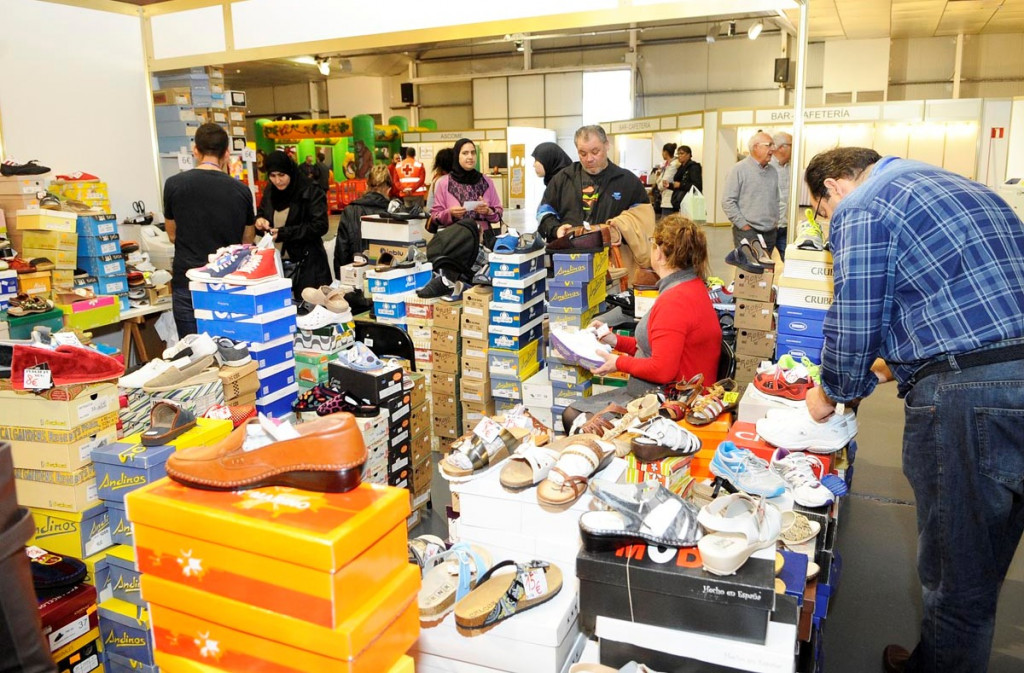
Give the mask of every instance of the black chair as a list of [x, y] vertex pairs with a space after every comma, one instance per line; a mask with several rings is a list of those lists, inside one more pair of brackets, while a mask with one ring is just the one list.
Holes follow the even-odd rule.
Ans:
[[734, 378], [736, 365], [736, 360], [735, 353], [732, 346], [728, 342], [723, 341], [721, 347], [717, 376], [717, 380], [721, 380], [729, 378]]
[[392, 356], [407, 360], [411, 371], [416, 371], [414, 346], [410, 336], [398, 326], [361, 320], [355, 320], [355, 338], [362, 342], [379, 357]]

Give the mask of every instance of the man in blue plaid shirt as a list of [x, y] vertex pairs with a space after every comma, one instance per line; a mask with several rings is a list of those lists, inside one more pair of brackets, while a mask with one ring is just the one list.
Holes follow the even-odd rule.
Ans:
[[[918, 570], [925, 600], [920, 642], [911, 654], [897, 644], [886, 647], [882, 662], [886, 671], [980, 673], [988, 667], [999, 590], [1024, 528], [1024, 224], [993, 190], [953, 173], [923, 163], [886, 156], [866, 148], [840, 148], [816, 155], [807, 168], [806, 180], [820, 211], [830, 218], [835, 298], [824, 325], [822, 386], [811, 389], [806, 399], [810, 412], [819, 422], [831, 415], [837, 403], [853, 403], [871, 393], [878, 383], [894, 377], [905, 400], [903, 469], [917, 496]], [[892, 368], [875, 366], [878, 357]]]

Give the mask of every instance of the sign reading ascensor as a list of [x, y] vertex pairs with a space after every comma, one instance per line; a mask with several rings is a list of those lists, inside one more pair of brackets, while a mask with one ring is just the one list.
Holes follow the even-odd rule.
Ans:
[[[852, 106], [839, 106], [804, 109], [804, 122], [810, 122], [871, 121], [881, 119], [881, 107], [876, 105], [856, 105]], [[755, 116], [756, 124], [792, 123], [794, 119], [794, 111], [790, 109], [777, 109], [775, 110], [757, 110]]]

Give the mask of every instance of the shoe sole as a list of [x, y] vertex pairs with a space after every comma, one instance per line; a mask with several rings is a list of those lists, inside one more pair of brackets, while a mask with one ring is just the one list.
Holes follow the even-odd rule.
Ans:
[[218, 484], [201, 483], [191, 480], [186, 476], [168, 469], [168, 477], [191, 488], [210, 491], [223, 491], [246, 490], [271, 486], [280, 486], [318, 492], [343, 493], [355, 489], [361, 483], [365, 462], [351, 468], [333, 471], [317, 471], [311, 470], [291, 471], [259, 477], [253, 480]]
[[691, 547], [697, 544], [680, 541], [672, 542], [651, 536], [646, 536], [639, 532], [624, 531], [605, 534], [586, 530], [580, 525], [580, 531], [583, 549], [589, 553], [614, 552], [631, 545], [638, 544], [663, 547]]
[[730, 251], [725, 258], [726, 263], [735, 266], [751, 273], [761, 275], [764, 273], [765, 267], [758, 265], [757, 266], [751, 265], [739, 259], [737, 255], [734, 254], [734, 251]]

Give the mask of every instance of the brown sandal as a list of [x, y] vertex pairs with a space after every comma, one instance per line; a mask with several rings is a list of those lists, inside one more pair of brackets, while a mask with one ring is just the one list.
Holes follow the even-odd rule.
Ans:
[[698, 398], [691, 406], [690, 412], [687, 414], [686, 421], [692, 425], [700, 426], [712, 423], [724, 412], [735, 408], [738, 396], [736, 392], [737, 385], [734, 379], [723, 379], [711, 386], [706, 394]]
[[604, 437], [606, 433], [612, 430], [616, 427], [615, 421], [628, 413], [627, 409], [615, 403], [610, 403], [605, 408], [589, 417], [581, 427], [578, 432], [584, 434], [592, 434], [600, 437]]

